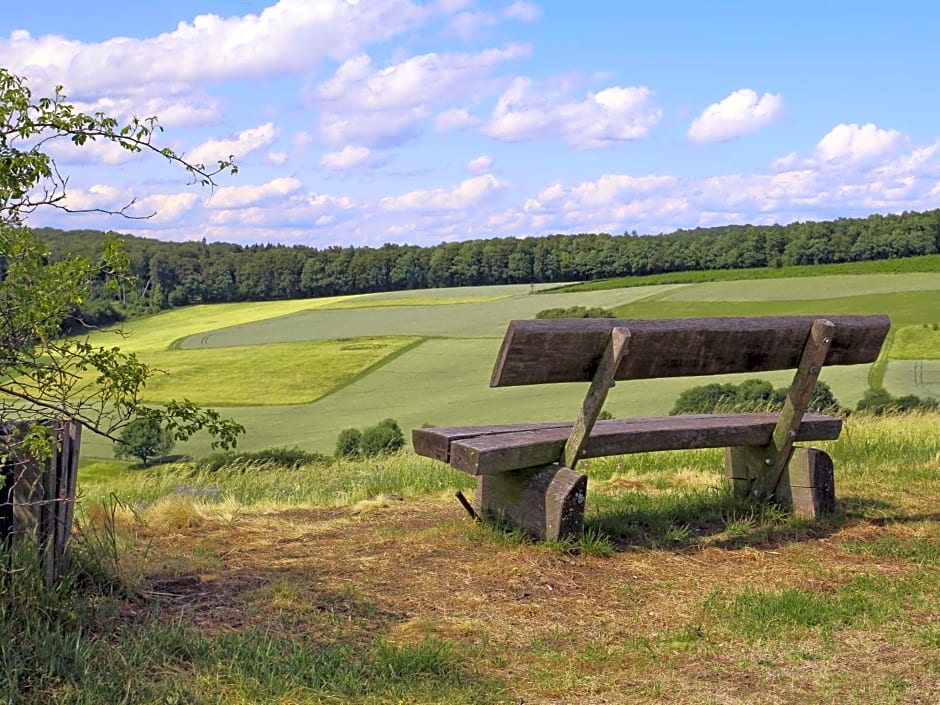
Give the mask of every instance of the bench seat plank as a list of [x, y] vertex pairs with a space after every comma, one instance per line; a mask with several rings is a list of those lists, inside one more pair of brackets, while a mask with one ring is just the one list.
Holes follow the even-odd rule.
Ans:
[[[744, 414], [717, 414], [605, 420], [597, 422], [583, 449], [581, 457], [587, 458], [654, 451], [742, 446], [763, 446], [769, 442], [779, 417], [779, 413], [748, 413]], [[558, 462], [573, 423], [414, 429], [415, 451], [449, 463], [454, 468], [475, 475], [491, 474]], [[804, 416], [795, 440], [835, 440], [841, 432], [842, 419], [830, 416], [810, 414]]]

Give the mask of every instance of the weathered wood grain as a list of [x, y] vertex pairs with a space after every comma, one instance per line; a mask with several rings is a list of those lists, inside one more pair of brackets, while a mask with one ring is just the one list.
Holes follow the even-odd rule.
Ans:
[[770, 469], [758, 482], [755, 489], [767, 496], [772, 495], [787, 465], [794, 442], [796, 431], [806, 410], [836, 330], [833, 323], [825, 319], [821, 319], [814, 322], [807, 340], [794, 378], [789, 388], [784, 407], [768, 447], [769, 452], [768, 456], [772, 461]]
[[[676, 416], [598, 421], [583, 447], [581, 457], [587, 458], [654, 451], [737, 446], [762, 446], [768, 444], [779, 417], [777, 413]], [[475, 434], [472, 427], [462, 427], [451, 437], [447, 428], [419, 429], [425, 436], [434, 438], [435, 443], [421, 445], [427, 452], [420, 453], [440, 459], [444, 455], [453, 468], [477, 475], [503, 472], [553, 463], [559, 458], [573, 426], [571, 422], [563, 424], [534, 424], [520, 428], [517, 423], [505, 432], [497, 432], [502, 427], [484, 426], [479, 434]], [[842, 420], [836, 417], [813, 414], [804, 416], [795, 440], [831, 440], [837, 438], [841, 430]]]
[[590, 386], [563, 451], [563, 464], [570, 469], [574, 469], [580, 457], [581, 451], [597, 420], [610, 389], [613, 385], [616, 371], [628, 349], [630, 334], [628, 330], [620, 328], [614, 328]]
[[824, 365], [860, 364], [875, 361], [891, 324], [886, 316], [809, 316], [733, 317], [645, 320], [609, 319], [547, 319], [512, 321], [504, 338], [491, 379], [491, 387], [561, 382], [591, 381], [614, 327], [628, 328], [631, 334], [630, 355], [624, 357], [616, 374], [617, 380], [708, 375], [741, 372], [754, 372], [796, 368], [814, 320], [825, 317], [836, 325], [837, 331], [825, 360]]
[[451, 444], [462, 439], [492, 435], [496, 436], [521, 431], [556, 428], [565, 428], [569, 433], [572, 426], [571, 422], [560, 421], [558, 422], [526, 423], [495, 425], [417, 428], [412, 430], [412, 445], [416, 454], [435, 459], [446, 463], [450, 463], [450, 452]]

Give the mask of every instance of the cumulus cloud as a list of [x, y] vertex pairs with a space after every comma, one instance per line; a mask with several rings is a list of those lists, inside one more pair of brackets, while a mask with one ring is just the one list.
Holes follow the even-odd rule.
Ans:
[[495, 192], [505, 188], [506, 184], [489, 174], [485, 174], [467, 179], [451, 189], [440, 188], [429, 190], [417, 190], [399, 196], [382, 198], [378, 206], [383, 210], [396, 211], [459, 211], [477, 205]]
[[476, 173], [480, 173], [489, 170], [492, 165], [493, 161], [488, 155], [481, 155], [469, 161], [466, 165], [467, 172]]
[[425, 23], [438, 14], [453, 12], [443, 4], [420, 5], [406, 0], [361, 3], [342, 0], [280, 0], [257, 14], [224, 18], [214, 14], [199, 15], [190, 22], [180, 22], [174, 31], [147, 38], [120, 37], [97, 43], [83, 43], [52, 34], [34, 38], [28, 31], [18, 30], [0, 42], [0, 64], [18, 73], [25, 73], [48, 89], [61, 82], [68, 92], [83, 95], [134, 89], [144, 84], [197, 84], [222, 81], [266, 78], [277, 75], [305, 73], [315, 67], [325, 58], [344, 60], [372, 42], [383, 41]]
[[126, 123], [132, 117], [141, 117], [158, 116], [161, 124], [167, 127], [198, 127], [216, 125], [221, 121], [222, 109], [218, 100], [207, 96], [197, 91], [181, 90], [177, 91], [167, 90], [160, 95], [150, 95], [145, 91], [137, 90], [118, 96], [111, 95], [99, 97], [90, 101], [76, 101], [75, 108], [90, 114], [101, 112]]
[[816, 148], [816, 155], [825, 162], [836, 162], [841, 161], [854, 163], [893, 152], [904, 139], [899, 131], [881, 129], [871, 123], [861, 126], [854, 124], [839, 124], [821, 139]]
[[275, 166], [283, 166], [289, 160], [289, 153], [284, 150], [272, 150], [267, 153], [265, 160], [266, 162]]
[[212, 165], [221, 160], [225, 160], [233, 155], [237, 162], [252, 152], [270, 147], [278, 136], [278, 130], [274, 124], [269, 122], [254, 128], [250, 128], [239, 132], [230, 138], [220, 139], [211, 139], [186, 152], [184, 157], [191, 162]]
[[475, 127], [481, 123], [480, 119], [474, 116], [466, 109], [450, 109], [439, 114], [436, 119], [435, 124], [436, 129], [441, 132], [445, 132], [463, 130]]
[[518, 20], [524, 22], [535, 22], [541, 19], [542, 15], [541, 8], [531, 3], [524, 0], [518, 0], [503, 11], [503, 15], [508, 18]]
[[[312, 105], [321, 109], [321, 134], [329, 144], [356, 142], [369, 146], [395, 144], [413, 137], [434, 108], [458, 100], [473, 100], [496, 88], [491, 74], [501, 63], [530, 54], [529, 49], [521, 45], [510, 45], [503, 49], [492, 49], [473, 54], [462, 53], [446, 54], [432, 53], [411, 57], [401, 62], [380, 68], [374, 66], [370, 57], [364, 54], [356, 56], [342, 64], [331, 78], [317, 86], [308, 96]], [[451, 123], [457, 114], [451, 113]]]
[[730, 140], [756, 131], [773, 123], [783, 114], [783, 101], [781, 95], [766, 93], [761, 97], [752, 89], [741, 89], [732, 93], [721, 101], [708, 106], [690, 125], [688, 136], [691, 141], [698, 143], [706, 143]]
[[90, 140], [79, 146], [66, 139], [56, 139], [47, 142], [44, 148], [58, 163], [81, 165], [97, 164], [111, 166], [120, 165], [143, 156], [143, 153], [132, 152], [109, 140]]
[[658, 124], [663, 111], [650, 105], [652, 91], [645, 87], [610, 87], [596, 93], [590, 92], [581, 102], [565, 102], [559, 99], [558, 91], [544, 89], [529, 79], [520, 77], [515, 79], [498, 100], [490, 120], [483, 128], [485, 134], [502, 141], [518, 141], [552, 137], [559, 137], [572, 146], [582, 149], [610, 148], [618, 146], [627, 141], [644, 137]]
[[338, 152], [331, 152], [324, 155], [321, 159], [320, 166], [327, 169], [340, 170], [348, 169], [363, 164], [368, 160], [371, 153], [366, 147], [348, 145]]
[[274, 179], [263, 184], [254, 185], [223, 186], [216, 189], [207, 202], [207, 206], [214, 209], [222, 209], [243, 208], [273, 201], [277, 202], [282, 201], [285, 197], [298, 191], [302, 188], [302, 184], [298, 179], [290, 177], [283, 177]]

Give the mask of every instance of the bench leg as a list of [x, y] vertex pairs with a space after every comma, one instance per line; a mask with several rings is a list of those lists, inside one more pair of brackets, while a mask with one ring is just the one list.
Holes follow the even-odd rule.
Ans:
[[545, 467], [538, 467], [496, 474], [479, 476], [476, 500], [476, 510], [482, 516], [489, 516], [526, 531], [539, 539], [562, 540], [579, 537], [582, 531], [587, 484], [587, 477], [568, 468], [556, 464]]
[[[818, 518], [824, 514], [833, 512], [835, 507], [833, 463], [831, 457], [820, 449], [795, 447], [774, 491], [773, 499], [781, 505], [792, 509], [795, 514], [811, 518]], [[757, 479], [767, 472], [767, 467], [764, 463], [766, 452], [762, 447], [734, 447], [726, 449], [725, 458], [726, 475], [737, 496], [748, 496]]]

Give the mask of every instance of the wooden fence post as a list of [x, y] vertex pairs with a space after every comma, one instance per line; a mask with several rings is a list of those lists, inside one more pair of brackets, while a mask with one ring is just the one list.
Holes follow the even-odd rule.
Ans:
[[[69, 567], [68, 547], [73, 522], [81, 432], [81, 425], [71, 420], [9, 423], [0, 426], [0, 538], [8, 548], [25, 539], [31, 539], [38, 548], [45, 582], [50, 585], [61, 577]], [[48, 427], [54, 441], [51, 456], [42, 461], [17, 448], [19, 441], [16, 437], [36, 422]]]

